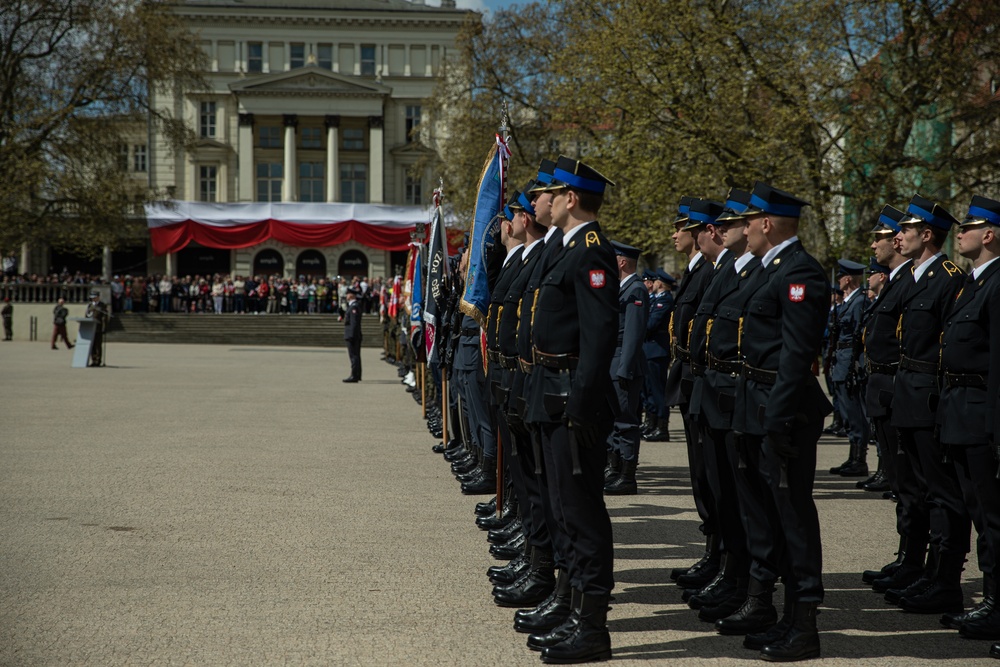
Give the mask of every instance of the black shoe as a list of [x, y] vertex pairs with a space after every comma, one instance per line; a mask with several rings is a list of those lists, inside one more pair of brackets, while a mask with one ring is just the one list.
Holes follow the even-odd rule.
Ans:
[[759, 651], [765, 646], [776, 642], [783, 638], [788, 632], [792, 623], [792, 615], [786, 612], [777, 623], [764, 632], [748, 634], [744, 639], [743, 646], [748, 649], [752, 650]]
[[918, 594], [901, 596], [898, 602], [899, 607], [908, 613], [929, 614], [936, 614], [962, 612], [964, 600], [962, 589], [956, 584], [947, 584], [940, 582], [935, 582]]
[[359, 382], [359, 379], [351, 377], [343, 378], [342, 382], [347, 383], [355, 383]]
[[730, 596], [718, 603], [713, 605], [703, 605], [699, 611], [698, 617], [701, 621], [713, 623], [726, 618], [740, 609], [747, 601], [748, 597], [745, 585], [742, 586], [738, 585], [737, 588]]
[[477, 517], [476, 524], [481, 530], [493, 531], [504, 528], [514, 521], [517, 516], [516, 510], [511, 509], [498, 516], [495, 514]]
[[528, 569], [530, 565], [530, 558], [528, 554], [523, 552], [503, 566], [492, 566], [488, 568], [487, 573], [491, 583], [495, 585], [508, 585], [513, 583], [519, 579]]
[[608, 495], [637, 495], [636, 470], [637, 460], [631, 461], [622, 461], [621, 466], [622, 466], [620, 475], [605, 485], [604, 489], [604, 493]]
[[434, 453], [443, 454], [445, 450], [445, 446], [444, 444], [439, 442], [431, 448]]
[[[493, 592], [495, 605], [506, 607], [531, 608], [548, 598], [554, 590], [556, 582], [550, 553], [547, 561], [541, 566], [534, 564], [523, 577], [510, 586], [495, 587]], [[533, 558], [538, 550], [536, 547], [533, 551]]]
[[490, 544], [503, 544], [512, 539], [515, 534], [523, 529], [523, 524], [521, 520], [515, 519], [503, 527], [498, 529], [488, 531], [487, 540]]
[[872, 587], [875, 592], [886, 593], [891, 590], [901, 590], [906, 588], [923, 577], [924, 571], [921, 566], [909, 565], [904, 563], [895, 569], [890, 575], [881, 577], [876, 579], [872, 582]]
[[670, 441], [670, 435], [668, 430], [664, 427], [659, 427], [642, 438], [648, 442], [666, 442]]
[[819, 638], [816, 623], [816, 603], [796, 602], [794, 608], [791, 625], [787, 633], [780, 639], [773, 643], [765, 645], [761, 650], [761, 656], [764, 660], [779, 662], [790, 662], [810, 659], [819, 657], [821, 652]]
[[861, 480], [855, 483], [855, 488], [860, 489], [864, 489], [866, 485], [871, 483], [875, 481], [878, 476], [880, 475], [880, 471], [877, 471], [864, 480]]
[[862, 579], [864, 583], [871, 585], [878, 579], [891, 576], [899, 569], [905, 557], [905, 540], [901, 538], [900, 549], [897, 553], [897, 559], [894, 561], [885, 565], [879, 570], [867, 570], [863, 572]]
[[475, 514], [479, 517], [483, 517], [495, 514], [497, 509], [496, 504], [496, 496], [489, 501], [477, 503], [475, 507]]
[[[904, 588], [893, 588], [886, 591], [884, 598], [890, 604], [898, 605], [900, 600], [904, 597], [916, 597], [933, 586], [935, 582], [930, 574], [924, 573], [923, 575], [908, 586]], [[953, 611], [950, 609], [943, 611]]]
[[771, 601], [771, 594], [769, 591], [766, 595], [748, 596], [742, 606], [734, 613], [715, 622], [715, 628], [721, 635], [746, 635], [763, 632], [775, 625], [778, 619], [777, 612]]
[[514, 628], [517, 632], [540, 635], [548, 633], [566, 621], [572, 611], [569, 577], [565, 571], [560, 571], [557, 576], [556, 583], [551, 594], [536, 607], [532, 609], [519, 610], [514, 616]]
[[696, 610], [700, 609], [704, 606], [713, 606], [720, 603], [731, 595], [736, 589], [736, 583], [731, 579], [726, 578], [721, 570], [711, 581], [702, 588], [693, 592], [685, 600], [690, 608]]
[[491, 555], [498, 560], [511, 560], [524, 550], [526, 539], [523, 531], [512, 541], [504, 545], [492, 545], [489, 550]]
[[884, 492], [890, 489], [889, 479], [882, 473], [877, 473], [873, 481], [867, 483], [862, 487], [865, 491], [872, 492]]
[[1000, 639], [1000, 611], [994, 610], [991, 612], [986, 612], [976, 618], [968, 620], [961, 625], [959, 633], [962, 637], [973, 639], [986, 639], [995, 640]]
[[580, 608], [577, 613], [579, 620], [571, 632], [565, 639], [542, 650], [542, 662], [549, 664], [574, 664], [584, 662], [609, 660], [612, 656], [610, 635], [606, 625], [609, 600], [609, 595], [589, 595], [581, 595]]
[[484, 474], [483, 468], [480, 466], [477, 467], [467, 472], [455, 475], [457, 482], [458, 480], [461, 484], [465, 484], [474, 480]]
[[989, 655], [994, 658], [1000, 659], [1000, 643], [994, 643], [990, 648]]
[[[703, 597], [709, 594], [722, 584], [724, 579], [720, 570], [716, 565], [715, 575], [705, 581], [688, 597], [687, 601], [693, 610], [701, 607], [700, 601], [697, 606], [691, 606], [691, 601], [698, 597]], [[688, 588], [695, 588], [695, 586], [688, 586], [688, 582], [698, 582], [712, 572], [703, 570], [697, 578], [687, 575], [683, 575], [678, 578], [678, 584]]]
[[676, 583], [684, 588], [691, 589], [699, 589], [703, 587], [713, 580], [719, 571], [719, 564], [718, 553], [715, 557], [704, 561], [700, 561], [693, 566], [685, 573], [677, 577]]
[[833, 475], [841, 475], [841, 470], [854, 464], [854, 458], [850, 458], [839, 465], [829, 469], [829, 473]]
[[839, 475], [845, 477], [867, 477], [869, 474], [869, 469], [865, 461], [859, 459], [848, 465], [840, 468]]
[[468, 451], [460, 441], [453, 440], [448, 443], [448, 447], [445, 452], [444, 456], [445, 460], [451, 463], [463, 458], [468, 454]]
[[964, 623], [976, 622], [994, 613], [995, 601], [993, 595], [987, 595], [981, 602], [970, 609], [957, 614], [953, 613], [944, 614], [940, 619], [940, 623], [944, 626], [949, 628], [959, 630]]
[[468, 482], [462, 484], [461, 489], [462, 494], [467, 495], [486, 495], [496, 492], [497, 483], [495, 470], [491, 475], [484, 470], [483, 474]]

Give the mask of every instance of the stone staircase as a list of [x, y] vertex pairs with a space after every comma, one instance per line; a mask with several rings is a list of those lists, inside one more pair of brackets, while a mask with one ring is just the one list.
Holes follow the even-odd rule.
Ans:
[[[319, 315], [153, 314], [119, 314], [111, 319], [108, 330], [108, 342], [246, 345], [332, 347], [344, 347], [343, 325], [335, 315]], [[377, 315], [366, 315], [361, 319], [365, 347], [382, 347], [382, 327]]]

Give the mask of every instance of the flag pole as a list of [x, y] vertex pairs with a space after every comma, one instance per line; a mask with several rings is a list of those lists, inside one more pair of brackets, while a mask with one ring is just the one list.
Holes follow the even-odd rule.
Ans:
[[[497, 443], [496, 502], [496, 513], [498, 517], [502, 515], [504, 503], [504, 492], [505, 488], [503, 447], [500, 435], [500, 428], [498, 422], [495, 435]], [[509, 139], [509, 117], [507, 100], [503, 99], [501, 110], [501, 122], [498, 133], [506, 146]], [[501, 194], [498, 206], [498, 211], [502, 211], [507, 198], [506, 191], [508, 159], [501, 153], [500, 157], [501, 163]], [[488, 352], [484, 351], [484, 358], [488, 358]], [[502, 419], [502, 414], [498, 416]]]

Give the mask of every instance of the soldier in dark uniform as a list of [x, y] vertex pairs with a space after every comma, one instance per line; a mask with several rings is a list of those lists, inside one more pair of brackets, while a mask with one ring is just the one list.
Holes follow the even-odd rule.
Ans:
[[347, 344], [351, 370], [351, 375], [342, 380], [346, 383], [353, 383], [360, 382], [362, 378], [361, 356], [360, 352], [362, 340], [361, 320], [362, 314], [358, 298], [360, 290], [351, 286], [347, 291], [347, 303], [344, 314], [341, 318], [344, 324], [344, 338]]
[[567, 562], [572, 591], [572, 613], [564, 623], [542, 637], [533, 635], [529, 645], [541, 649], [544, 662], [570, 663], [610, 659], [611, 644], [606, 622], [610, 593], [614, 586], [612, 529], [603, 494], [607, 439], [612, 429], [614, 392], [609, 371], [615, 347], [618, 302], [615, 279], [618, 274], [613, 250], [596, 220], [609, 180], [583, 162], [560, 156], [551, 183], [553, 224], [563, 231], [562, 246], [546, 269], [533, 309], [532, 335], [534, 371], [526, 417], [538, 427], [554, 518], [567, 537]]
[[[962, 496], [954, 464], [946, 461], [936, 430], [936, 414], [940, 395], [938, 381], [942, 329], [957, 293], [964, 283], [964, 275], [941, 250], [955, 219], [944, 208], [916, 194], [908, 205], [907, 216], [898, 223], [902, 230], [897, 234], [901, 254], [913, 260], [912, 284], [905, 298], [899, 323], [901, 356], [891, 405], [893, 426], [898, 430], [901, 454], [897, 460], [897, 468], [908, 467], [900, 479], [899, 499], [909, 523], [906, 527], [907, 559], [891, 577], [897, 587], [886, 592], [886, 600], [914, 613], [941, 613], [962, 611], [963, 597], [959, 582], [969, 544], [971, 524]], [[928, 556], [923, 568], [919, 568], [928, 545]]]
[[980, 538], [978, 562], [984, 578], [984, 601], [969, 611], [949, 619], [952, 627], [957, 624], [963, 637], [978, 639], [1000, 639], [1000, 611], [995, 608], [995, 566], [1000, 549], [1000, 482], [997, 478], [996, 441], [1000, 416], [1000, 315], [1000, 247], [1000, 201], [977, 196], [972, 199], [968, 215], [960, 225], [957, 240], [958, 253], [973, 261], [973, 268], [950, 310], [943, 330], [941, 362], [943, 383], [938, 414], [941, 441], [951, 455], [967, 505], [974, 513]]
[[635, 271], [640, 252], [638, 248], [612, 241], [617, 260], [619, 285], [618, 305], [619, 309], [617, 345], [611, 366], [611, 373], [617, 397], [614, 426], [610, 441], [612, 465], [617, 461], [617, 475], [606, 480], [605, 493], [612, 495], [633, 495], [637, 492], [636, 473], [641, 435], [639, 413], [641, 393], [644, 378], [645, 362], [642, 352], [642, 345], [646, 335], [649, 301], [648, 293]]
[[4, 332], [4, 341], [8, 341], [12, 340], [12, 320], [13, 308], [9, 297], [5, 297], [3, 305], [0, 309], [0, 317], [2, 317]]
[[103, 342], [105, 331], [109, 317], [110, 310], [106, 304], [100, 300], [100, 292], [95, 289], [90, 292], [91, 301], [87, 306], [85, 313], [85, 317], [95, 320], [94, 334], [94, 338], [91, 345], [90, 357], [88, 365], [95, 367], [103, 365]]
[[844, 463], [830, 470], [831, 474], [836, 474], [847, 477], [863, 477], [868, 475], [867, 452], [870, 433], [868, 420], [864, 412], [861, 375], [855, 363], [853, 351], [860, 340], [862, 317], [868, 302], [865, 292], [861, 287], [861, 280], [865, 266], [850, 260], [838, 260], [837, 285], [844, 293], [844, 299], [837, 311], [835, 330], [837, 335], [830, 342], [832, 349], [831, 379], [844, 426], [848, 434], [850, 449], [849, 457]]
[[689, 261], [679, 285], [669, 323], [669, 328], [672, 345], [672, 357], [666, 385], [666, 405], [678, 406], [683, 420], [693, 498], [701, 521], [700, 529], [707, 539], [706, 556], [682, 573], [675, 569], [671, 574], [680, 586], [690, 589], [698, 589], [708, 583], [718, 574], [720, 553], [718, 529], [715, 514], [715, 500], [706, 476], [700, 430], [696, 421], [688, 416], [688, 405], [694, 381], [691, 370], [688, 338], [695, 313], [713, 273], [713, 266], [699, 249], [693, 231], [683, 229], [690, 219], [689, 212], [697, 198], [685, 198], [679, 208], [680, 213], [675, 222], [677, 229], [673, 237], [676, 250], [689, 256]]
[[737, 386], [732, 428], [743, 437], [745, 449], [759, 451], [759, 468], [769, 496], [773, 535], [785, 538], [775, 558], [786, 588], [785, 616], [761, 638], [763, 658], [775, 661], [791, 661], [818, 657], [820, 650], [815, 611], [823, 599], [822, 556], [819, 522], [812, 494], [815, 475], [817, 443], [831, 406], [811, 369], [820, 351], [829, 303], [829, 286], [820, 264], [805, 251], [797, 235], [801, 210], [808, 203], [763, 183], [755, 184], [747, 214], [745, 232], [750, 252], [761, 259], [761, 267], [740, 294], [745, 305], [739, 337], [744, 366]]
[[642, 432], [643, 439], [652, 442], [669, 441], [669, 407], [666, 403], [665, 396], [666, 381], [670, 360], [670, 345], [669, 322], [674, 303], [674, 298], [671, 289], [677, 282], [664, 269], [649, 272], [652, 278], [653, 293], [650, 298], [650, 306], [643, 352], [646, 362], [645, 382], [647, 425]]

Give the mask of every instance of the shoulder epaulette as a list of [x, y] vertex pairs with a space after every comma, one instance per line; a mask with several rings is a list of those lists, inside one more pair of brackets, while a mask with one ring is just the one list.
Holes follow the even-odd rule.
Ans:
[[964, 275], [964, 271], [956, 265], [950, 260], [946, 260], [942, 262], [942, 267], [948, 272], [949, 276], [960, 275]]

